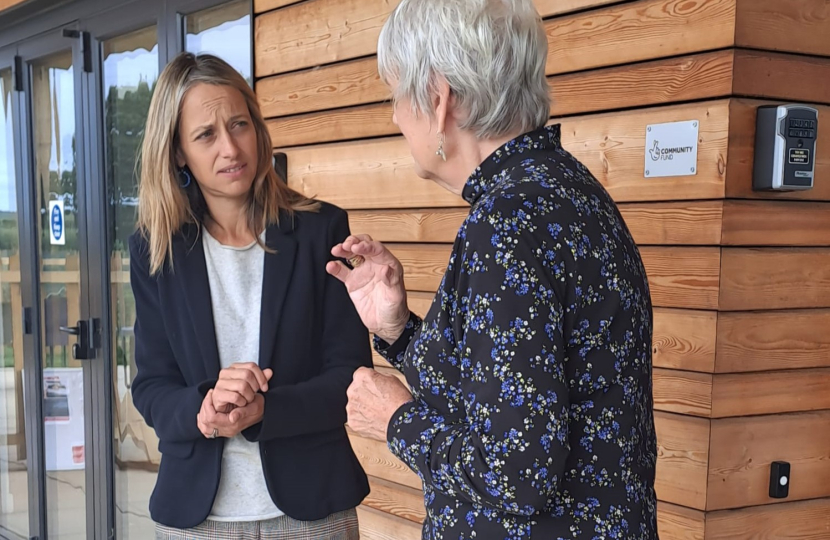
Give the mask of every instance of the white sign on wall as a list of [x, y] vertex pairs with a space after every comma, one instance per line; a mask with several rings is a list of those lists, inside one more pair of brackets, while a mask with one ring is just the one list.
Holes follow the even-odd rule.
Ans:
[[645, 163], [644, 176], [649, 178], [693, 175], [697, 175], [697, 157], [699, 124], [697, 120], [647, 125], [646, 130]]
[[65, 221], [64, 202], [61, 200], [49, 201], [49, 220], [50, 242], [53, 245], [65, 245]]

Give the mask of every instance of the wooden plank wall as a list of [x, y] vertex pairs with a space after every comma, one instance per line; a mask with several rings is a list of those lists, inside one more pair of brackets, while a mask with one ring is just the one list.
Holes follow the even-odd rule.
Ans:
[[[830, 121], [830, 0], [536, 0], [551, 45], [547, 70], [552, 87], [552, 122], [562, 122], [563, 144], [598, 177], [618, 203], [643, 253], [652, 288], [655, 308], [654, 385], [659, 454], [657, 489], [661, 538], [665, 540], [765, 538], [830, 539], [830, 285], [830, 136], [820, 136], [815, 189], [802, 193], [760, 194], [751, 190], [755, 111], [759, 104], [792, 101], [818, 105], [823, 126]], [[412, 309], [425, 313], [442, 274], [454, 235], [467, 210], [462, 200], [415, 176], [408, 148], [392, 122], [387, 90], [376, 75], [376, 42], [381, 26], [398, 0], [255, 0], [256, 89], [277, 149], [288, 153], [290, 186], [349, 209], [353, 229], [387, 242], [404, 263]], [[369, 539], [418, 539], [424, 511], [418, 478], [389, 453], [384, 444], [352, 436], [352, 444], [371, 477], [373, 491], [359, 511], [363, 537]], [[699, 121], [698, 167], [695, 175], [666, 178], [644, 178], [645, 130], [648, 124], [682, 120]], [[791, 495], [783, 501], [768, 498], [769, 465], [774, 459], [792, 463]], [[391, 371], [379, 357], [376, 369]]]

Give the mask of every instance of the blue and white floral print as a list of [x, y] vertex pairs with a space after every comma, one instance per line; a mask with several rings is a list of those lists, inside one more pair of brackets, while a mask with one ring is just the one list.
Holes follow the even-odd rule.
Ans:
[[612, 199], [588, 170], [561, 147], [558, 124], [516, 138], [490, 156], [470, 177], [462, 193], [472, 210], [458, 232], [448, 266], [429, 313], [422, 319], [412, 314], [403, 336], [392, 345], [375, 338], [375, 348], [405, 375], [416, 400], [398, 409], [388, 428], [388, 448], [423, 479], [427, 516], [422, 534], [425, 539], [468, 540], [536, 539], [605, 539], [650, 540], [657, 539], [655, 484], [656, 441], [652, 408], [651, 366], [652, 310], [646, 276], [638, 250]]

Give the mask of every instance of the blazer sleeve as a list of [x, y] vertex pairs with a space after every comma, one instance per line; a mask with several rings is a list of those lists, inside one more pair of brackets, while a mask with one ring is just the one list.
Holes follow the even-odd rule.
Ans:
[[135, 358], [137, 373], [131, 387], [131, 391], [134, 403], [147, 424], [154, 429], [159, 439], [168, 442], [182, 442], [196, 440], [205, 437], [198, 429], [196, 418], [208, 389], [215, 385], [215, 381], [206, 381], [196, 386], [187, 385], [175, 359], [163, 320], [156, 277], [150, 276], [148, 248], [137, 232], [130, 240], [130, 267], [131, 285], [135, 301], [136, 317], [134, 329], [135, 337]]
[[[324, 291], [323, 311], [319, 317], [322, 328], [322, 369], [320, 374], [302, 383], [275, 387], [264, 393], [265, 403], [263, 420], [243, 432], [244, 437], [250, 441], [261, 441], [323, 432], [344, 427], [346, 420], [347, 391], [357, 368], [372, 366], [370, 341], [368, 331], [361, 321], [344, 285], [325, 271], [324, 263], [322, 268], [312, 270], [321, 272]], [[325, 249], [327, 254], [335, 244], [343, 241], [350, 233], [346, 211], [337, 209], [336, 214], [329, 224]]]

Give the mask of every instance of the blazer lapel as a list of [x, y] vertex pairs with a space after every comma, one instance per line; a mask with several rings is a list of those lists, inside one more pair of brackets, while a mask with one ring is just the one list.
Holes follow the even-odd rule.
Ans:
[[279, 226], [273, 225], [266, 230], [266, 244], [274, 253], [266, 252], [264, 266], [260, 322], [260, 340], [259, 365], [263, 370], [271, 366], [279, 325], [281, 320], [282, 312], [292, 275], [296, 256], [297, 242], [291, 234], [293, 230], [292, 218], [283, 214]]
[[178, 248], [174, 253], [174, 270], [179, 277], [179, 281], [184, 291], [186, 301], [194, 331], [198, 341], [208, 378], [217, 377], [221, 367], [219, 358], [212, 307], [209, 281], [201, 235], [198, 226], [193, 225], [187, 227], [185, 232], [176, 244]]

